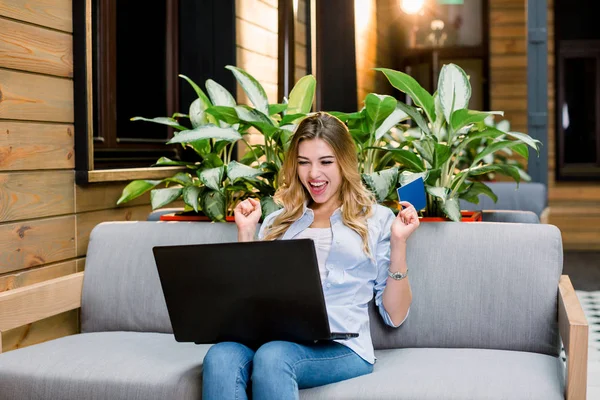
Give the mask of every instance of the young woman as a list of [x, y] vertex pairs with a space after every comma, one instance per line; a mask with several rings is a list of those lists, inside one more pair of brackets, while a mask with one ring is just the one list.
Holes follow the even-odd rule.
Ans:
[[[371, 373], [375, 360], [369, 325], [368, 304], [373, 298], [385, 323], [393, 327], [399, 327], [407, 316], [412, 299], [406, 262], [406, 240], [419, 225], [417, 213], [410, 203], [401, 203], [404, 207], [397, 217], [388, 208], [377, 205], [369, 191], [363, 186], [359, 172], [355, 145], [345, 125], [338, 119], [326, 113], [316, 113], [300, 123], [292, 139], [280, 176], [281, 183], [274, 199], [284, 207], [266, 217], [257, 238], [264, 240], [309, 238], [314, 239], [331, 331], [358, 332], [359, 337], [348, 340], [319, 343], [307, 345], [275, 340], [254, 349], [239, 343], [223, 342], [212, 346], [203, 362], [203, 396], [204, 400], [221, 399], [247, 399], [246, 390], [250, 385], [253, 399], [299, 399], [299, 389], [323, 385]], [[239, 241], [254, 241], [262, 207], [257, 200], [247, 199], [234, 209]], [[285, 269], [285, 259], [280, 265]]]

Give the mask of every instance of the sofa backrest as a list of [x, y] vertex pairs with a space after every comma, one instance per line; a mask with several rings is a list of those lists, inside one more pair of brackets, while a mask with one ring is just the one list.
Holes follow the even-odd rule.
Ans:
[[111, 222], [100, 224], [94, 228], [91, 234], [87, 253], [81, 312], [82, 332], [111, 331], [129, 331], [172, 332], [171, 326], [151, 247], [162, 245], [179, 245], [205, 243], [237, 242], [237, 229], [234, 223], [184, 222]]
[[547, 205], [547, 189], [545, 184], [537, 182], [523, 182], [518, 185], [514, 182], [486, 182], [486, 184], [498, 197], [497, 202], [485, 195], [478, 195], [479, 204], [470, 203], [465, 200], [460, 200], [460, 207], [464, 210], [518, 210], [534, 212], [539, 218]]
[[560, 232], [555, 226], [538, 224], [464, 223], [423, 223], [409, 239], [407, 259], [413, 300], [408, 319], [396, 330], [383, 324], [374, 306], [370, 305], [372, 337], [375, 349], [420, 347], [477, 348], [523, 351], [557, 355], [559, 343], [557, 319], [557, 303], [558, 283], [562, 270], [562, 244]]

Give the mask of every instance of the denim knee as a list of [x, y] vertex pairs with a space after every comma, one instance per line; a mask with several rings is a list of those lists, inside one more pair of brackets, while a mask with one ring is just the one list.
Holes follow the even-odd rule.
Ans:
[[230, 342], [223, 342], [215, 344], [211, 347], [204, 358], [203, 366], [204, 372], [217, 373], [226, 373], [235, 369], [235, 367], [241, 367], [251, 359], [251, 355], [247, 355], [243, 348], [238, 343]]
[[281, 372], [291, 372], [292, 368], [288, 360], [293, 351], [294, 344], [289, 342], [281, 341], [273, 341], [265, 344], [256, 351], [253, 362], [253, 379], [263, 377], [267, 377], [274, 373]]

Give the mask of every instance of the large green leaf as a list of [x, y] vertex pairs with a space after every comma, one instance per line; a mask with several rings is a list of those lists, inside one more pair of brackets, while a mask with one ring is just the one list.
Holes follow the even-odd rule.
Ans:
[[542, 144], [543, 143], [536, 139], [534, 139], [530, 136], [526, 134], [518, 132], [502, 132], [504, 133], [511, 138], [520, 140], [531, 147], [535, 149], [538, 153], [539, 155], [539, 150]]
[[287, 110], [288, 106], [288, 104], [284, 104], [269, 104], [269, 116], [275, 115], [280, 113], [283, 111]]
[[382, 150], [389, 151], [393, 153], [396, 161], [412, 171], [421, 172], [425, 170], [423, 164], [422, 160], [413, 152], [408, 150], [402, 149], [380, 149]]
[[416, 108], [407, 105], [401, 102], [397, 102], [397, 108], [409, 115], [412, 120], [417, 124], [420, 129], [428, 135], [431, 135], [431, 132], [427, 122]]
[[330, 114], [341, 120], [341, 121], [346, 123], [347, 122], [351, 120], [358, 120], [363, 118], [363, 114], [360, 112], [348, 113], [333, 111], [332, 111], [328, 113]]
[[395, 126], [406, 119], [410, 118], [408, 114], [396, 105], [393, 111], [379, 126], [375, 132], [375, 139], [378, 141], [388, 132]]
[[487, 196], [492, 199], [496, 204], [498, 198], [492, 190], [488, 186], [481, 182], [472, 182], [469, 187], [469, 189], [465, 192], [460, 194], [458, 197], [467, 201], [475, 204], [479, 204], [479, 195], [482, 194]]
[[365, 183], [367, 188], [375, 195], [377, 201], [381, 202], [385, 200], [391, 191], [395, 189], [398, 179], [398, 169], [396, 167], [368, 174], [362, 174], [362, 178]]
[[207, 139], [226, 140], [224, 141], [234, 142], [242, 138], [242, 137], [238, 131], [230, 127], [226, 128], [218, 127], [212, 124], [206, 124], [208, 125], [200, 126], [191, 130], [183, 131], [169, 141], [168, 144], [179, 143], [189, 143], [201, 140]]
[[156, 166], [190, 166], [195, 164], [191, 162], [178, 161], [172, 160], [166, 157], [162, 157], [153, 165]]
[[203, 139], [205, 140], [200, 140], [189, 143], [187, 143], [187, 146], [191, 147], [195, 152], [203, 158], [204, 158], [210, 154], [211, 149], [210, 140], [208, 139]]
[[173, 188], [155, 189], [151, 191], [151, 204], [153, 210], [160, 208], [178, 199], [182, 194], [183, 188], [179, 187], [177, 188]]
[[150, 119], [142, 117], [134, 117], [129, 120], [134, 121], [143, 121], [155, 123], [169, 126], [175, 128], [179, 130], [184, 130], [189, 129], [184, 126], [180, 125], [179, 122], [172, 118], [164, 117], [159, 117]]
[[219, 120], [225, 122], [229, 124], [235, 124], [240, 122], [238, 115], [234, 107], [222, 106], [213, 106], [206, 109], [205, 112], [213, 116]]
[[504, 141], [498, 141], [487, 145], [483, 151], [478, 154], [473, 160], [472, 165], [476, 165], [480, 161], [486, 157], [487, 155], [492, 154], [498, 151], [510, 148], [518, 145], [522, 143], [514, 140], [506, 140]]
[[428, 139], [421, 140], [415, 140], [411, 142], [412, 146], [416, 149], [420, 156], [432, 166], [434, 165], [435, 141]]
[[234, 66], [229, 65], [225, 67], [232, 71], [236, 79], [240, 84], [250, 100], [257, 110], [266, 115], [269, 115], [269, 105], [266, 93], [264, 89], [257, 80], [245, 71]]
[[522, 143], [512, 147], [512, 151], [513, 150], [520, 155], [526, 159], [530, 158], [529, 157], [529, 151], [527, 145], [523, 143]]
[[456, 222], [460, 222], [461, 220], [460, 204], [458, 198], [452, 197], [454, 198], [449, 198], [443, 201], [441, 205], [443, 210], [447, 217]]
[[140, 196], [149, 190], [153, 188], [162, 182], [161, 180], [135, 180], [131, 182], [123, 189], [121, 197], [117, 200], [117, 205], [130, 201]]
[[461, 171], [455, 178], [455, 180], [461, 178], [464, 174], [468, 174], [470, 176], [474, 176], [486, 174], [490, 172], [497, 172], [507, 176], [512, 177], [518, 184], [520, 181], [520, 175], [518, 169], [514, 166], [510, 165], [496, 164], [486, 165], [471, 168]]
[[377, 128], [396, 108], [397, 100], [391, 96], [374, 94], [375, 93], [370, 93], [366, 96], [365, 103], [367, 113], [372, 121], [372, 124], [370, 128], [370, 133], [375, 133]]
[[419, 178], [421, 178], [425, 181], [426, 181], [429, 173], [428, 171], [420, 172], [417, 173], [409, 171], [403, 171], [403, 172], [399, 174], [398, 181], [398, 185], [402, 186], [415, 180]]
[[211, 190], [205, 190], [201, 196], [201, 206], [204, 213], [213, 221], [224, 221], [226, 213], [226, 196], [221, 191]]
[[211, 79], [206, 80], [206, 88], [207, 90], [213, 105], [218, 106], [222, 106], [233, 107], [237, 104], [234, 98], [228, 90], [218, 83]]
[[272, 121], [267, 115], [263, 113], [258, 110], [243, 105], [241, 106], [236, 106], [235, 110], [240, 120], [247, 122], [258, 122], [273, 126], [274, 126]]
[[208, 120], [205, 111], [206, 107], [204, 103], [199, 99], [195, 99], [191, 104], [189, 110], [189, 115], [192, 126], [194, 128], [207, 124]]
[[265, 196], [261, 198], [260, 197], [260, 202], [262, 214], [262, 220], [264, 221], [265, 218], [270, 214], [280, 209], [281, 208], [274, 200], [271, 196]]
[[221, 181], [222, 183], [225, 170], [225, 166], [221, 166], [219, 167], [211, 168], [200, 171], [198, 171], [198, 176], [201, 182], [207, 187], [213, 190], [219, 190], [221, 186]]
[[297, 81], [289, 96], [287, 114], [294, 114], [301, 113], [305, 114], [311, 111], [315, 93], [316, 83], [314, 76], [310, 75], [306, 75]]
[[240, 178], [244, 178], [248, 179], [255, 178], [263, 173], [261, 170], [254, 168], [250, 167], [235, 161], [231, 161], [227, 166], [227, 175], [231, 182], [234, 182]]
[[434, 145], [435, 150], [434, 155], [434, 159], [433, 168], [441, 168], [449, 159], [451, 155], [451, 149], [449, 146], [435, 142]]
[[451, 118], [451, 123], [452, 129], [456, 132], [465, 126], [477, 123], [482, 122], [491, 115], [504, 115], [503, 111], [498, 111], [484, 112], [476, 111], [465, 109], [458, 109], [452, 113]]
[[181, 172], [177, 173], [173, 176], [165, 179], [162, 181], [168, 182], [172, 182], [177, 183], [183, 185], [188, 185], [192, 184], [192, 180], [189, 174], [184, 172]]
[[443, 66], [440, 72], [438, 83], [438, 91], [440, 104], [446, 120], [450, 124], [452, 113], [456, 110], [467, 108], [471, 95], [471, 87], [468, 76], [462, 69], [454, 64], [448, 64]]
[[409, 75], [402, 72], [397, 71], [385, 68], [375, 68], [375, 70], [383, 72], [391, 84], [397, 89], [409, 95], [416, 105], [422, 108], [430, 121], [435, 121], [435, 112], [433, 96], [429, 93], [413, 78]]
[[195, 212], [199, 212], [199, 197], [202, 191], [202, 188], [197, 186], [188, 186], [183, 189], [183, 199], [185, 204], [193, 208]]
[[199, 99], [201, 99], [202, 103], [204, 104], [204, 108], [207, 108], [212, 105], [209, 99], [199, 86], [192, 80], [188, 77], [184, 75], [181, 74], [178, 76], [186, 80], [192, 87], [197, 94]]
[[305, 118], [305, 114], [297, 113], [299, 114], [290, 114], [288, 113], [287, 115], [283, 117], [280, 123], [280, 126], [282, 126], [293, 123], [298, 123], [297, 119]]
[[427, 193], [442, 200], [446, 200], [447, 199], [449, 194], [450, 194], [450, 190], [448, 188], [444, 187], [437, 187], [427, 186], [426, 189]]

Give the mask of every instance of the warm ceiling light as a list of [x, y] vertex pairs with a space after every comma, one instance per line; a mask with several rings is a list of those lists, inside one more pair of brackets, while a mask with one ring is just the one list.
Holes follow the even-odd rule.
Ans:
[[401, 7], [402, 11], [408, 14], [416, 14], [421, 11], [424, 5], [425, 1], [426, 0], [402, 0]]

